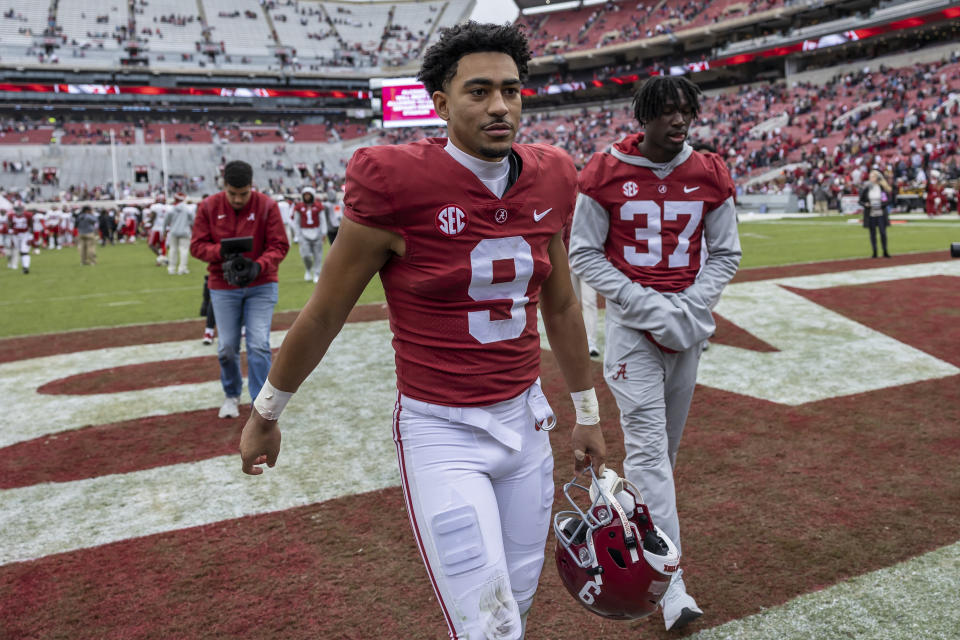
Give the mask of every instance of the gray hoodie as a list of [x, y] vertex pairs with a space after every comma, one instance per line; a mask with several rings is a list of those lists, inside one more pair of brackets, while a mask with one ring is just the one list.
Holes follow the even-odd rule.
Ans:
[[171, 236], [183, 238], [184, 237], [191, 237], [195, 214], [192, 208], [184, 202], [180, 202], [168, 207], [165, 217], [164, 227]]
[[[635, 134], [624, 139], [607, 152], [595, 154], [581, 174], [580, 191], [571, 228], [570, 257], [571, 269], [607, 300], [607, 316], [609, 321], [646, 332], [660, 345], [675, 351], [685, 350], [710, 337], [716, 329], [711, 309], [716, 305], [723, 289], [736, 273], [741, 257], [732, 182], [719, 157], [696, 153], [688, 144], [669, 162], [657, 165], [639, 154], [637, 145], [641, 134]], [[704, 209], [701, 219], [702, 231], [691, 223], [661, 246], [676, 254], [693, 255], [692, 247], [682, 243], [700, 240], [700, 265], [688, 265], [683, 278], [670, 283], [673, 256], [653, 257], [644, 269], [624, 268], [624, 264], [639, 254], [650, 255], [651, 247], [666, 237], [660, 235], [661, 219], [668, 220], [667, 205], [688, 206], [702, 201]], [[613, 252], [620, 250], [609, 238], [612, 214], [634, 219], [638, 241], [629, 258], [612, 263]], [[655, 224], [624, 206], [628, 202], [654, 210]]]

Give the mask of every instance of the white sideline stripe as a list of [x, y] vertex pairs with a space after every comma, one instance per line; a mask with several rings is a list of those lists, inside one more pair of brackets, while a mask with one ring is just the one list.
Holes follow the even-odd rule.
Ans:
[[692, 640], [862, 640], [956, 640], [960, 627], [960, 541], [899, 564], [853, 578], [820, 591], [802, 595], [782, 605], [688, 636]]
[[[282, 419], [284, 445], [276, 467], [257, 477], [242, 475], [238, 454], [194, 462], [63, 483], [48, 483], [0, 491], [0, 513], [4, 514], [0, 565], [250, 515], [278, 511], [400, 484], [390, 426], [396, 391], [393, 357], [387, 321], [347, 324], [319, 367], [310, 375], [286, 409]], [[116, 421], [134, 415], [169, 413], [216, 406], [223, 400], [219, 382], [126, 393], [79, 397], [53, 396], [72, 405], [59, 419], [72, 421], [73, 427]], [[193, 341], [77, 353], [29, 361], [26, 370], [60, 359], [73, 360], [71, 373], [103, 367], [105, 351], [113, 351], [112, 357], [142, 362], [167, 357], [192, 357], [201, 347]], [[9, 387], [16, 377], [5, 364], [0, 370], [0, 382]], [[8, 420], [6, 424], [30, 428], [22, 411], [19, 420]], [[50, 429], [58, 419], [33, 414]], [[3, 434], [7, 442], [26, 439]]]

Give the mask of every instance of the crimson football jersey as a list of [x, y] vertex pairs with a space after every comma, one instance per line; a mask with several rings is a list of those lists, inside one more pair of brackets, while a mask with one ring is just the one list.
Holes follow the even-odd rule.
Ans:
[[299, 202], [294, 205], [294, 210], [297, 216], [297, 221], [300, 228], [315, 228], [320, 226], [321, 216], [325, 215], [323, 207], [315, 202], [310, 204], [303, 202]]
[[27, 213], [18, 213], [14, 212], [10, 218], [10, 225], [13, 233], [16, 234], [29, 233], [31, 230], [31, 215]]
[[735, 188], [726, 166], [717, 154], [692, 151], [677, 158], [678, 162], [667, 172], [645, 159], [638, 150], [643, 133], [628, 136], [615, 145], [612, 151], [595, 154], [580, 174], [580, 191], [594, 200], [610, 214], [610, 227], [604, 249], [608, 260], [633, 281], [662, 292], [680, 292], [692, 285], [702, 264], [704, 218], [734, 195]]
[[539, 375], [540, 339], [536, 323], [540, 286], [552, 271], [547, 249], [551, 240], [569, 222], [575, 201], [576, 170], [568, 155], [549, 145], [513, 145], [521, 166], [518, 179], [499, 199], [469, 170], [444, 151], [445, 139], [431, 139], [411, 144], [360, 148], [347, 166], [344, 215], [357, 223], [397, 232], [405, 239], [405, 255], [391, 258], [380, 272], [388, 303], [400, 393], [422, 401], [449, 406], [483, 406], [515, 397], [532, 384]]

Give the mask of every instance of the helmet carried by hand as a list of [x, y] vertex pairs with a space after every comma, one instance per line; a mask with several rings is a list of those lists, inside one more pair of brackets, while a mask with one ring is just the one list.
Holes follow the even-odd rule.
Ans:
[[562, 510], [554, 516], [554, 529], [557, 539], [555, 558], [561, 580], [572, 596], [584, 607], [600, 616], [615, 619], [635, 619], [651, 614], [656, 610], [679, 565], [680, 554], [675, 544], [653, 522], [638, 488], [608, 468], [599, 476], [588, 466], [591, 483], [589, 488], [577, 483], [586, 470], [564, 486], [564, 494], [572, 506], [572, 510]]

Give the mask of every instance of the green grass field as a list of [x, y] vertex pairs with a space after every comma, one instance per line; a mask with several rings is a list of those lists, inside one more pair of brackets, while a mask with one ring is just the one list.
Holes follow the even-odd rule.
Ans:
[[[29, 275], [6, 268], [5, 258], [0, 269], [0, 337], [132, 324], [199, 318], [206, 264], [191, 257], [188, 266], [190, 274], [171, 277], [165, 267], [156, 266], [154, 256], [142, 239], [138, 243], [97, 246], [97, 265], [84, 267], [80, 263], [77, 249], [70, 247], [34, 255]], [[304, 306], [315, 284], [303, 280], [303, 267], [297, 247], [293, 246], [280, 268], [278, 310], [296, 310]], [[379, 279], [375, 278], [361, 297], [360, 304], [384, 299]]]
[[[788, 219], [740, 223], [740, 234], [743, 251], [742, 268], [758, 267], [851, 258], [868, 257], [871, 252], [868, 231], [861, 226], [859, 216], [830, 216], [819, 218]], [[960, 242], [960, 216], [943, 216], [934, 220], [911, 220], [894, 223], [888, 230], [889, 250], [893, 254], [935, 251], [943, 251], [946, 257], [951, 242]]]
[[[205, 265], [191, 257], [188, 276], [170, 276], [164, 268], [155, 266], [153, 255], [142, 240], [136, 244], [98, 247], [98, 265], [82, 268], [76, 248], [42, 252], [34, 257], [29, 276], [0, 266], [0, 337], [64, 331], [78, 329], [198, 318]], [[864, 257], [870, 253], [867, 231], [844, 215], [826, 218], [777, 220], [740, 223], [740, 231], [744, 254], [742, 268]], [[960, 241], [960, 218], [947, 216], [934, 221], [919, 220], [895, 225], [889, 230], [891, 252], [895, 254], [930, 251], [947, 251], [951, 241]], [[278, 311], [296, 310], [302, 308], [313, 289], [313, 283], [304, 281], [298, 248], [294, 246], [280, 267], [280, 295]], [[383, 294], [379, 279], [375, 278], [361, 297], [360, 303], [383, 301]]]

